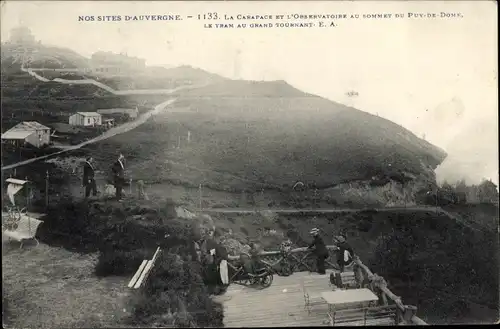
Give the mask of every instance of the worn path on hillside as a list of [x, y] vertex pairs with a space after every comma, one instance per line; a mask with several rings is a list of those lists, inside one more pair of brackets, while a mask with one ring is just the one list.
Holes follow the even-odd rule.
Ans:
[[[66, 79], [58, 78], [52, 79], [48, 79], [39, 75], [32, 69], [28, 69], [21, 67], [22, 71], [27, 73], [38, 80], [44, 82], [54, 82], [71, 85], [77, 84], [84, 85], [94, 85], [115, 95], [158, 95], [171, 94], [182, 90], [198, 88], [206, 86], [208, 84], [199, 85], [181, 86], [176, 88], [170, 89], [145, 89], [123, 90], [116, 90], [100, 82], [93, 79], [70, 80]], [[38, 69], [35, 71], [54, 71], [51, 69]]]
[[245, 214], [266, 212], [281, 213], [285, 214], [288, 213], [334, 213], [371, 211], [420, 211], [424, 210], [429, 211], [434, 211], [444, 213], [444, 211], [439, 207], [421, 205], [423, 206], [397, 207], [371, 208], [360, 209], [352, 208], [333, 208], [289, 209], [272, 208], [260, 209], [251, 209], [229, 208], [222, 208], [202, 209], [203, 212], [212, 213], [226, 213]]
[[79, 144], [73, 146], [69, 146], [63, 150], [39, 157], [30, 159], [9, 165], [2, 167], [2, 170], [5, 170], [14, 168], [41, 160], [46, 159], [53, 156], [63, 154], [63, 153], [78, 149], [86, 145], [94, 143], [129, 131], [137, 127], [147, 121], [151, 117], [163, 111], [170, 105], [175, 102], [176, 99], [171, 99], [155, 106], [154, 109], [147, 112], [141, 115], [135, 120], [112, 128], [107, 131], [103, 134]]

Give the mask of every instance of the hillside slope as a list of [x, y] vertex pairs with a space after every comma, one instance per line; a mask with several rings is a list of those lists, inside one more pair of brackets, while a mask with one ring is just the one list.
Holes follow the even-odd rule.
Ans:
[[210, 170], [234, 175], [256, 183], [243, 183], [235, 177], [233, 188], [262, 188], [262, 184], [272, 186], [291, 186], [298, 180], [324, 188], [344, 182], [356, 180], [370, 180], [374, 176], [388, 177], [395, 174], [413, 177], [426, 173], [432, 176], [432, 171], [447, 156], [443, 151], [420, 139], [404, 128], [384, 119], [295, 89], [284, 82], [255, 82], [230, 80], [180, 93], [171, 112], [158, 117], [139, 128], [101, 145], [101, 149], [123, 148], [130, 160], [135, 177], [146, 175], [151, 180], [179, 178], [179, 168], [168, 168], [166, 161], [175, 161], [208, 171], [194, 178], [196, 184], [227, 183], [212, 175]]
[[126, 89], [163, 89], [174, 88], [186, 85], [204, 85], [223, 81], [228, 79], [221, 76], [207, 72], [203, 70], [189, 66], [185, 65], [171, 68], [157, 67], [146, 67], [144, 71], [136, 73], [132, 75], [110, 78], [100, 77], [98, 81], [105, 83], [111, 87], [119, 90]]
[[89, 66], [88, 59], [69, 49], [44, 45], [40, 43], [24, 46], [8, 43], [2, 43], [1, 56], [2, 71], [7, 70], [17, 70], [22, 63], [24, 58], [26, 65], [32, 68], [85, 68]]

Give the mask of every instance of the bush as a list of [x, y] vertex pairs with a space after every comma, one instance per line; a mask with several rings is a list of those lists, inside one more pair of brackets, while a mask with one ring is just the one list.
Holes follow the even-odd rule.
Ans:
[[[399, 285], [399, 291], [393, 291], [403, 296], [410, 301], [418, 290], [421, 298], [427, 299], [433, 299], [437, 293], [445, 293], [450, 295], [439, 308], [439, 312], [450, 312], [447, 316], [456, 316], [455, 312], [458, 304], [465, 310], [463, 298], [468, 302], [475, 302], [488, 305], [498, 305], [498, 292], [490, 287], [498, 287], [498, 265], [497, 260], [491, 257], [498, 249], [498, 236], [491, 232], [472, 230], [459, 224], [453, 218], [429, 214], [424, 218], [405, 218], [401, 215], [394, 224], [392, 234], [380, 238], [371, 267], [376, 272], [380, 274], [390, 281]], [[435, 313], [433, 309], [425, 309], [424, 313]]]
[[[159, 245], [166, 254], [161, 253], [144, 287], [131, 302], [134, 315], [130, 322], [145, 325], [187, 327], [222, 327], [223, 312], [221, 307], [212, 302], [202, 279], [200, 265], [191, 261], [188, 247], [192, 231], [190, 222], [174, 218], [172, 210], [174, 204], [170, 201], [161, 209], [153, 209], [143, 205], [127, 204], [108, 204], [104, 202], [74, 202], [69, 200], [58, 205], [58, 209], [52, 208], [48, 210], [46, 220], [38, 233], [40, 240], [50, 244], [56, 243], [67, 248], [76, 249], [81, 252], [101, 252], [95, 270], [96, 276], [121, 275], [133, 275], [144, 259], [151, 259], [156, 249]], [[137, 215], [155, 217], [152, 221], [135, 219]], [[208, 218], [202, 218], [205, 223]]]
[[190, 261], [186, 245], [176, 249], [178, 254], [169, 253], [161, 254], [143, 289], [133, 302], [133, 317], [130, 321], [134, 324], [168, 327], [221, 327], [223, 323], [223, 314], [222, 307], [211, 300], [202, 279], [202, 270], [198, 263]]
[[126, 251], [120, 250], [113, 250], [109, 252], [101, 252], [98, 259], [98, 262], [95, 269], [95, 274], [101, 277], [113, 275], [128, 275], [133, 274], [136, 272], [143, 260], [151, 258], [150, 253], [143, 250]]

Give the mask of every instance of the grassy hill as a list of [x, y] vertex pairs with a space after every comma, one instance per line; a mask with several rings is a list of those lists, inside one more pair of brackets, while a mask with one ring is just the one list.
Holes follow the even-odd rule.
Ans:
[[23, 55], [31, 68], [85, 68], [89, 66], [88, 59], [69, 49], [44, 45], [40, 43], [30, 45], [25, 47], [20, 45], [8, 43], [3, 43], [2, 46], [1, 55], [2, 71], [7, 70], [16, 70], [21, 66]]
[[[324, 188], [344, 182], [356, 180], [368, 180], [375, 176], [389, 176], [397, 174], [414, 176], [431, 171], [447, 156], [443, 151], [416, 136], [404, 128], [385, 119], [312, 95], [301, 92], [282, 81], [270, 82], [232, 81], [228, 80], [181, 93], [170, 110], [132, 131], [103, 142], [96, 146], [104, 156], [121, 148], [128, 158], [134, 177], [152, 180], [185, 179], [197, 184], [229, 185], [236, 190], [261, 188], [265, 185], [282, 187], [291, 186], [298, 180]], [[205, 170], [205, 172], [187, 172], [185, 166], [177, 167], [166, 162], [175, 162]], [[221, 180], [220, 173], [226, 174], [226, 179]], [[232, 178], [228, 175], [233, 175], [245, 179]], [[190, 141], [186, 140], [189, 131]]]
[[55, 122], [63, 122], [67, 123], [68, 116], [79, 111], [94, 111], [101, 108], [126, 107], [135, 107], [138, 103], [133, 97], [123, 96], [116, 96], [105, 91], [93, 85], [65, 85], [54, 82], [42, 82], [21, 71], [17, 71], [2, 75], [1, 85], [2, 91], [2, 130], [8, 129], [23, 120], [38, 121], [44, 124], [49, 124]]
[[207, 72], [200, 69], [185, 65], [173, 68], [155, 67], [146, 67], [144, 71], [128, 76], [122, 76], [114, 78], [98, 77], [99, 81], [108, 85], [113, 88], [121, 90], [128, 89], [165, 89], [176, 88], [180, 86], [191, 85], [202, 85], [219, 82], [223, 81], [227, 79], [218, 75]]

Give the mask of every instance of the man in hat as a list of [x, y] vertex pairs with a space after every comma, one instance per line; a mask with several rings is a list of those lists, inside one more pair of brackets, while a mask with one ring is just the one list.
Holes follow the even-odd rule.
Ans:
[[223, 292], [226, 284], [223, 283], [220, 274], [220, 263], [224, 260], [228, 261], [228, 256], [226, 249], [215, 241], [213, 238], [215, 227], [210, 226], [206, 226], [201, 223], [195, 223], [193, 226], [193, 255], [201, 265], [203, 269], [203, 280], [208, 289], [211, 294], [219, 294]]
[[323, 240], [319, 234], [319, 229], [314, 228], [309, 232], [313, 237], [313, 242], [309, 245], [308, 249], [312, 249], [317, 259], [317, 270], [318, 274], [326, 274], [325, 265], [325, 261], [328, 256], [328, 251], [325, 244]]
[[113, 180], [113, 184], [116, 190], [116, 199], [119, 201], [123, 200], [122, 199], [122, 191], [124, 184], [125, 186], [124, 167], [124, 158], [123, 154], [120, 153], [118, 158], [116, 162], [113, 164], [112, 168]]
[[95, 179], [95, 169], [93, 165], [93, 158], [91, 157], [87, 157], [83, 167], [83, 185], [85, 188], [85, 198], [88, 198], [92, 192], [93, 197], [97, 195], [97, 189]]
[[352, 249], [348, 243], [347, 242], [346, 235], [347, 234], [343, 233], [342, 234], [338, 236], [335, 238], [337, 247], [338, 247], [337, 254], [337, 264], [339, 265], [340, 271], [341, 272], [343, 272], [345, 267], [350, 267], [353, 263], [354, 257], [354, 253]]

